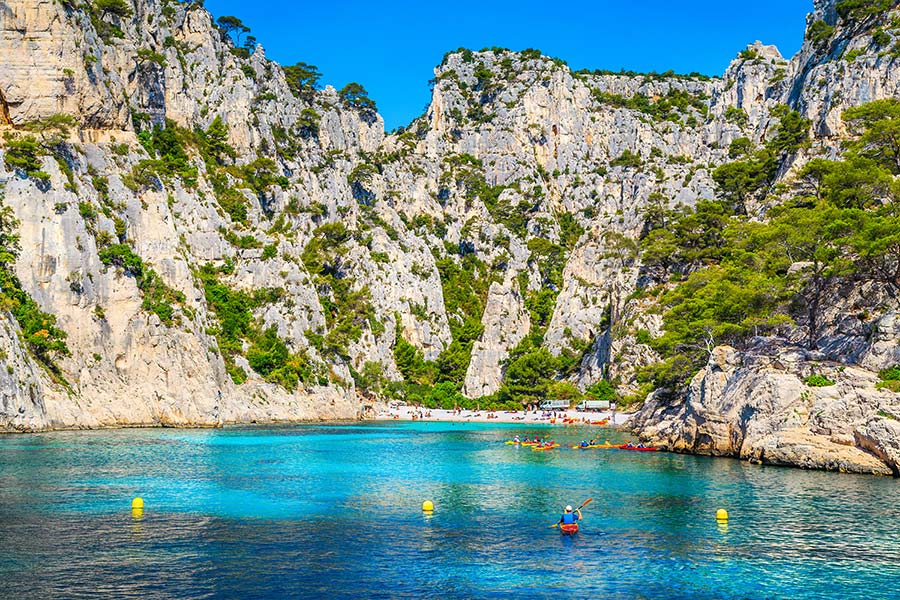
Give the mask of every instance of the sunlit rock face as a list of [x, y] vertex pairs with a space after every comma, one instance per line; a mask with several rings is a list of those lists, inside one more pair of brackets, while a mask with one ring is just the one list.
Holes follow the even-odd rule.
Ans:
[[[13, 430], [139, 425], [215, 425], [232, 422], [357, 418], [373, 400], [358, 387], [366, 377], [395, 382], [404, 377], [394, 359], [398, 336], [414, 346], [426, 361], [445, 356], [468, 319], [481, 327], [458, 369], [460, 390], [474, 399], [500, 390], [512, 350], [534, 331], [552, 355], [575, 356], [566, 378], [583, 389], [606, 376], [626, 394], [636, 391], [635, 370], [659, 359], [638, 333], [659, 334], [663, 323], [653, 302], [633, 294], [640, 281], [640, 257], [627, 250], [644, 229], [649, 206], [688, 205], [717, 195], [711, 172], [729, 159], [728, 146], [740, 136], [759, 144], [773, 130], [773, 108], [785, 103], [812, 120], [813, 143], [778, 174], [782, 181], [812, 156], [836, 156], [844, 133], [841, 111], [866, 101], [899, 95], [895, 61], [873, 49], [872, 26], [841, 27], [832, 2], [817, 2], [811, 20], [838, 26], [826, 45], [807, 43], [792, 60], [760, 42], [747, 47], [720, 78], [576, 72], [536, 51], [453, 52], [436, 67], [430, 106], [405, 129], [386, 135], [380, 115], [332, 88], [299, 93], [261, 48], [238, 50], [201, 6], [140, 0], [122, 14], [97, 12], [65, 1], [9, 0], [0, 9], [0, 128], [19, 137], [56, 114], [72, 116], [67, 139], [39, 157], [44, 181], [0, 163], [3, 200], [19, 221], [20, 248], [14, 269], [22, 287], [67, 335], [68, 356], [56, 356], [54, 374], [29, 352], [15, 317], [2, 313], [0, 429]], [[854, 367], [831, 395], [808, 400], [834, 408], [834, 421], [799, 421], [776, 429], [771, 423], [805, 402], [799, 381], [805, 358], [783, 373], [768, 373], [752, 355], [714, 356], [683, 398], [670, 405], [653, 396], [638, 419], [638, 429], [676, 449], [795, 464], [810, 435], [828, 456], [808, 465], [885, 472], [891, 452], [887, 425], [873, 419], [891, 397], [870, 387], [874, 372], [898, 362], [896, 315], [873, 315], [872, 331], [838, 327], [839, 305], [829, 326], [830, 347]], [[140, 179], [149, 159], [148, 132], [167, 123], [183, 132], [189, 171]], [[244, 296], [256, 333], [229, 341], [222, 289]], [[301, 368], [296, 383], [264, 362], [275, 338]], [[123, 244], [162, 282], [153, 289], [107, 250]], [[225, 142], [234, 152], [211, 157], [205, 133], [226, 124]], [[154, 304], [153, 290], [168, 289], [172, 314]], [[535, 307], [540, 297], [553, 299], [546, 315]], [[839, 428], [841, 404], [854, 416]], [[840, 58], [848, 50], [860, 50], [852, 62]]]

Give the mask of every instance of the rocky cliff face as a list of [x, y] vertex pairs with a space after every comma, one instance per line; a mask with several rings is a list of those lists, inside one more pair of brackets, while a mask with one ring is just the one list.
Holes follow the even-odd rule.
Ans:
[[[753, 462], [862, 473], [897, 474], [897, 430], [898, 398], [896, 393], [876, 389], [876, 375], [863, 369], [825, 360], [822, 355], [801, 351], [794, 347], [778, 348], [766, 343], [758, 349], [739, 353], [728, 347], [716, 348], [707, 367], [697, 374], [690, 385], [686, 401], [674, 407], [659, 395], [652, 396], [630, 423], [647, 438], [668, 450], [724, 456], [736, 456]], [[803, 380], [813, 374], [827, 377], [836, 384], [825, 387], [810, 387]]]
[[[394, 349], [399, 335], [433, 361], [462, 346], [459, 385], [472, 398], [500, 390], [511, 351], [533, 333], [553, 355], [574, 356], [566, 377], [583, 388], [605, 377], [619, 381], [623, 392], [635, 391], [634, 368], [657, 359], [635, 332], [658, 332], [662, 323], [647, 301], [630, 297], [640, 277], [640, 260], [629, 244], [643, 230], [649, 206], [685, 204], [716, 197], [712, 170], [728, 160], [728, 145], [739, 136], [762, 141], [774, 125], [774, 107], [786, 103], [814, 121], [815, 143], [781, 174], [785, 176], [812, 155], [837, 151], [842, 133], [841, 110], [872, 99], [899, 95], [894, 58], [875, 51], [871, 26], [838, 27], [825, 44], [808, 43], [789, 61], [774, 48], [754, 43], [718, 78], [576, 72], [536, 51], [454, 51], [436, 68], [431, 105], [410, 127], [386, 136], [379, 115], [333, 89], [297, 91], [259, 46], [251, 53], [238, 52], [200, 5], [162, 0], [139, 0], [116, 12], [59, 0], [9, 0], [0, 4], [0, 125], [14, 142], [36, 131], [41, 177], [10, 165], [10, 140], [0, 146], [4, 203], [16, 213], [21, 242], [14, 270], [22, 287], [67, 335], [68, 356], [55, 357], [56, 372], [36, 357], [12, 313], [4, 315], [1, 429], [20, 430], [136, 424], [190, 424], [356, 417], [366, 406], [355, 385], [367, 377], [400, 380]], [[741, 442], [688, 442], [691, 416], [700, 414], [692, 397], [679, 411], [649, 402], [639, 421], [646, 435], [665, 422], [672, 448], [750, 456], [765, 435], [743, 437]], [[840, 441], [866, 447], [872, 471], [883, 471], [891, 451], [882, 421], [870, 421], [891, 393], [859, 394], [860, 417], [852, 428], [841, 428]], [[885, 321], [866, 351], [835, 328], [835, 347], [847, 342], [842, 358], [860, 368], [877, 369], [897, 362], [896, 331]], [[186, 162], [158, 164], [172, 145], [153, 137], [153, 127], [180, 132]], [[65, 140], [49, 143], [40, 124], [62, 113], [75, 119]], [[755, 362], [717, 374], [755, 395]], [[227, 152], [216, 154], [209, 142], [218, 123], [227, 123]], [[810, 19], [837, 24], [833, 2], [818, 2]], [[465, 323], [481, 323], [476, 339], [466, 342]], [[269, 354], [292, 366], [287, 374], [266, 361]], [[141, 260], [141, 277], [135, 271], [123, 246]], [[772, 450], [755, 458], [789, 463]], [[717, 393], [728, 403], [732, 388], [723, 384]], [[778, 406], [800, 402], [789, 393]], [[472, 282], [470, 297], [455, 293]], [[538, 308], [549, 298], [549, 315]]]

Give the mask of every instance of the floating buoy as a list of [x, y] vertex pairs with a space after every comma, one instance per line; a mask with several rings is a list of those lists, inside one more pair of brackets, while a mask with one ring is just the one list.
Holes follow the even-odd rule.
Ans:
[[728, 514], [727, 510], [723, 509], [718, 509], [716, 513], [716, 517], [717, 521], [727, 521], [728, 519]]
[[139, 497], [135, 497], [132, 501], [131, 506], [133, 510], [142, 510], [144, 507], [144, 503], [143, 499]]
[[434, 505], [432, 501], [428, 500], [427, 500], [423, 502], [422, 506], [422, 510], [425, 512], [432, 512], [434, 509]]

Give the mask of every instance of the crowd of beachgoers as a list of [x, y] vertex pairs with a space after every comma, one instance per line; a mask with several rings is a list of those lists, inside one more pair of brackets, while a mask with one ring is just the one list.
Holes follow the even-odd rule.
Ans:
[[572, 409], [564, 411], [529, 410], [509, 411], [498, 411], [454, 409], [431, 409], [413, 406], [389, 406], [377, 412], [376, 419], [382, 420], [464, 422], [490, 422], [511, 423], [609, 425], [622, 425], [630, 414], [613, 411], [580, 411]]

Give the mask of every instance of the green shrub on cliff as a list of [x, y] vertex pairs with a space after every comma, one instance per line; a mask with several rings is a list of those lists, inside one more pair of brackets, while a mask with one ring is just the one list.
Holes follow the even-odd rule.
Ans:
[[28, 351], [58, 379], [62, 382], [60, 371], [55, 361], [70, 354], [66, 341], [67, 333], [56, 326], [56, 317], [43, 311], [34, 300], [23, 288], [14, 270], [14, 265], [20, 249], [18, 229], [19, 223], [10, 207], [0, 203], [0, 308], [12, 313], [19, 325]]
[[472, 347], [483, 331], [481, 320], [486, 303], [488, 290], [493, 277], [488, 266], [473, 254], [466, 254], [457, 261], [452, 258], [446, 258], [435, 261], [440, 276], [446, 310], [453, 341], [437, 359], [442, 379], [462, 384], [471, 356]]
[[385, 328], [375, 317], [375, 311], [371, 301], [371, 293], [367, 287], [356, 289], [344, 258], [348, 251], [346, 242], [350, 240], [351, 234], [342, 223], [326, 223], [316, 229], [300, 257], [315, 282], [325, 314], [328, 331], [324, 336], [317, 336], [317, 349], [323, 354], [345, 360], [349, 360], [348, 349], [350, 343], [358, 341], [367, 327], [376, 336]]
[[894, 5], [894, 0], [841, 0], [835, 6], [837, 13], [841, 19], [850, 20], [862, 20], [885, 12], [891, 9]]
[[175, 305], [179, 305], [184, 309], [185, 297], [183, 293], [167, 286], [157, 272], [146, 265], [138, 254], [126, 242], [102, 247], [99, 252], [99, 258], [105, 266], [114, 266], [122, 270], [125, 274], [135, 278], [138, 288], [142, 293], [142, 309], [152, 314], [156, 314], [165, 325], [170, 326], [177, 324]]
[[436, 363], [425, 361], [422, 352], [403, 337], [400, 330], [399, 315], [395, 315], [397, 323], [396, 328], [394, 348], [393, 353], [396, 365], [406, 381], [411, 383], [427, 385], [433, 384], [438, 375]]
[[611, 167], [618, 167], [639, 169], [643, 164], [640, 154], [629, 149], [624, 149], [621, 155], [609, 162]]
[[823, 20], [816, 20], [807, 28], [806, 37], [809, 41], [816, 45], [820, 45], [830, 39], [834, 33], [835, 29], [834, 27], [829, 25]]
[[5, 140], [5, 154], [4, 158], [7, 168], [19, 171], [27, 177], [41, 184], [49, 183], [50, 176], [42, 170], [41, 156], [46, 153], [42, 146], [34, 136], [27, 136], [17, 139], [7, 136]]
[[109, 43], [112, 38], [124, 38], [124, 33], [120, 27], [105, 20], [110, 17], [115, 21], [132, 18], [133, 10], [130, 4], [124, 0], [94, 0], [93, 4], [88, 4], [89, 9], [88, 13], [94, 28], [97, 33], [104, 42]]
[[285, 292], [278, 289], [259, 289], [252, 294], [242, 290], [233, 289], [220, 280], [220, 276], [229, 271], [229, 265], [217, 268], [210, 264], [204, 264], [196, 274], [202, 285], [209, 308], [216, 316], [218, 327], [213, 330], [228, 373], [236, 384], [243, 383], [247, 377], [246, 371], [236, 364], [235, 358], [244, 355], [244, 342], [250, 344], [245, 356], [252, 369], [268, 381], [279, 385], [292, 392], [300, 382], [309, 384], [316, 381], [311, 362], [304, 352], [292, 353], [273, 327], [262, 328], [253, 315], [253, 309], [277, 301]]
[[131, 174], [123, 179], [124, 183], [133, 190], [156, 185], [155, 178], [180, 177], [187, 187], [196, 186], [198, 170], [191, 162], [186, 150], [188, 145], [196, 145], [193, 132], [180, 127], [173, 121], [167, 119], [164, 127], [157, 124], [150, 129], [143, 129], [138, 134], [139, 140], [151, 158], [141, 160], [132, 170]]
[[879, 371], [879, 381], [876, 386], [879, 389], [886, 389], [900, 393], [900, 365], [896, 365], [890, 368]]
[[813, 374], [803, 379], [805, 384], [810, 387], [829, 387], [835, 385], [835, 382], [829, 379], [825, 376], [818, 374]]

